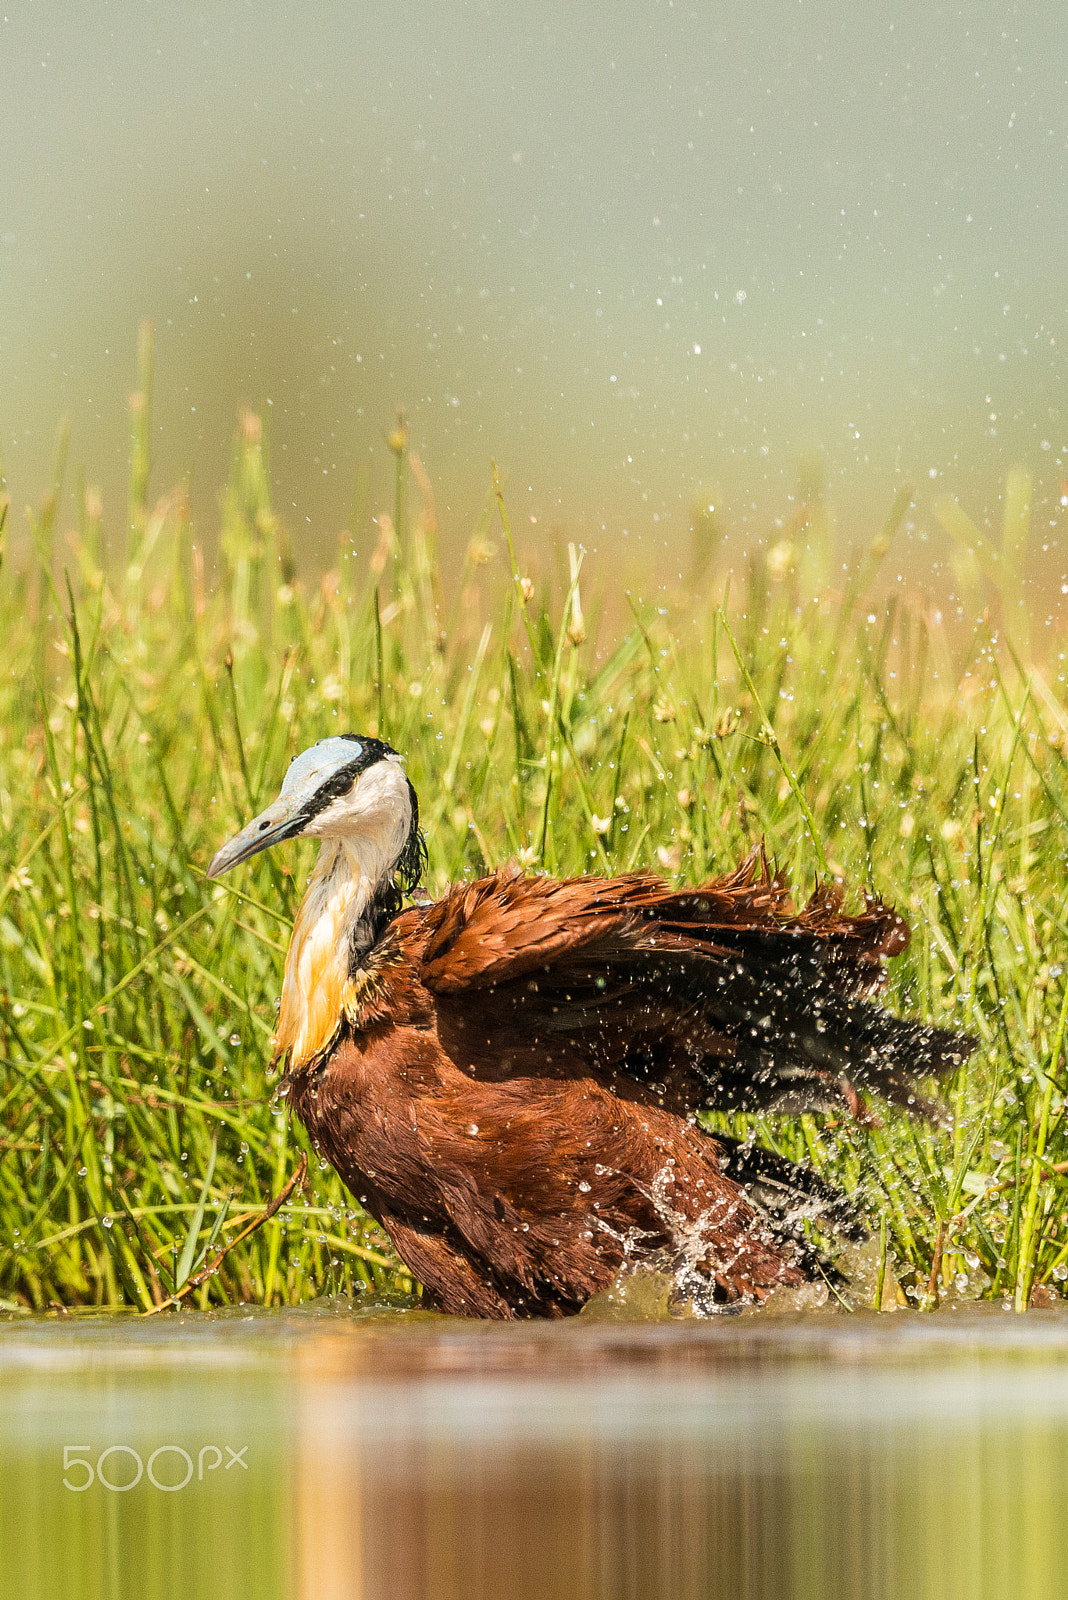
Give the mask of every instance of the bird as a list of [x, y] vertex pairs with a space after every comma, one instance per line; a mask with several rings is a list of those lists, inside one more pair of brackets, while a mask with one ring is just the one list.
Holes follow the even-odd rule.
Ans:
[[866, 1233], [851, 1201], [812, 1170], [754, 1142], [704, 1129], [704, 1110], [795, 1113], [832, 1109], [870, 1122], [869, 1092], [924, 1117], [940, 1115], [919, 1080], [942, 1078], [968, 1058], [975, 1041], [959, 1032], [890, 1014], [872, 998], [910, 937], [904, 917], [871, 896], [857, 915], [844, 914], [842, 886], [822, 882], [800, 910], [761, 843], [726, 874], [681, 890], [649, 872], [555, 878], [510, 865], [451, 886], [437, 900], [418, 892], [428, 860], [416, 793], [401, 755], [379, 737], [349, 734], [325, 737], [292, 759], [277, 799], [217, 852], [207, 870], [213, 880], [267, 848], [298, 836], [322, 841], [287, 949], [272, 1060], [290, 1109], [359, 1203], [385, 1230], [430, 1307], [455, 1315], [497, 1319], [564, 1317], [639, 1267], [667, 1274], [678, 1304], [706, 1313], [764, 1303], [774, 1290], [837, 1275], [806, 1223], [853, 1238]]

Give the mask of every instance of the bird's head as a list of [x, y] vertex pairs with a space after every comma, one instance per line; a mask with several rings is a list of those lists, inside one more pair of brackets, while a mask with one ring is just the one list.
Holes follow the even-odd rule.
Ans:
[[420, 877], [426, 853], [419, 830], [417, 797], [398, 753], [380, 739], [351, 734], [323, 739], [301, 753], [290, 764], [277, 799], [216, 853], [206, 875], [213, 879], [268, 847], [294, 837], [312, 837], [345, 843], [358, 853], [365, 876], [373, 883], [396, 879], [411, 891]]

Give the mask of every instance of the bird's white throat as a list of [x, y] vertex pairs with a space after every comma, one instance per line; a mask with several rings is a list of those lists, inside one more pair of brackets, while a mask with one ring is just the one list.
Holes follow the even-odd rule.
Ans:
[[410, 789], [399, 758], [387, 757], [364, 772], [349, 792], [335, 799], [303, 831], [324, 841], [296, 919], [287, 957], [274, 1048], [275, 1060], [286, 1057], [291, 1071], [327, 1050], [341, 1025], [351, 970], [373, 943], [375, 901], [392, 886], [394, 872], [413, 825]]

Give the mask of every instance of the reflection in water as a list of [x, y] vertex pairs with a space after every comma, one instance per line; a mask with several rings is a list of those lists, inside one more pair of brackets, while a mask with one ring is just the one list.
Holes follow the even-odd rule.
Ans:
[[[251, 1369], [238, 1351], [220, 1361], [204, 1362], [199, 1350], [170, 1350], [165, 1357], [144, 1339], [110, 1350], [110, 1339], [54, 1337], [54, 1325], [11, 1352], [9, 1332], [0, 1409], [0, 1594], [121, 1600], [205, 1594], [262, 1600], [288, 1593], [286, 1569], [292, 1494], [286, 1419], [288, 1402], [284, 1369]], [[192, 1461], [192, 1480], [180, 1491], [152, 1486], [144, 1467], [160, 1446], [177, 1446], [155, 1460], [152, 1471], [160, 1484], [174, 1485], [187, 1475], [181, 1449]], [[86, 1458], [114, 1487], [66, 1488], [88, 1478], [76, 1460]], [[249, 1469], [224, 1465], [227, 1445], [238, 1451], [248, 1443]], [[214, 1444], [223, 1459], [212, 1469]], [[202, 1451], [204, 1477], [197, 1481]]]
[[[0, 1427], [0, 1563], [11, 1592], [27, 1596], [278, 1596], [453, 1600], [736, 1597], [908, 1597], [1055, 1596], [1068, 1552], [1068, 1321], [1032, 1316], [1023, 1327], [997, 1313], [935, 1318], [721, 1318], [710, 1324], [488, 1328], [433, 1318], [352, 1318], [334, 1314], [185, 1321], [166, 1327], [19, 1325], [5, 1330]], [[187, 1451], [193, 1470], [185, 1488], [64, 1488], [63, 1445], [94, 1464], [116, 1443], [149, 1457], [169, 1442]], [[197, 1470], [198, 1453], [215, 1443], [248, 1460]], [[157, 1455], [154, 1476], [172, 1485], [185, 1471], [180, 1454]], [[113, 1453], [102, 1469], [116, 1483], [134, 1476], [133, 1454]]]

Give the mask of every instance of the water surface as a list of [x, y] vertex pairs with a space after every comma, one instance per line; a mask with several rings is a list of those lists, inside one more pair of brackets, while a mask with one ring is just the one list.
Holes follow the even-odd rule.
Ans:
[[957, 1597], [1061, 1595], [1068, 1548], [1068, 1317], [1049, 1312], [1018, 1319], [994, 1309], [925, 1316], [724, 1317], [704, 1322], [493, 1326], [417, 1314], [357, 1312], [333, 1305], [299, 1313], [13, 1322], [0, 1329], [0, 1562], [5, 1594], [58, 1597], [369, 1597], [687, 1600], [691, 1597]]

